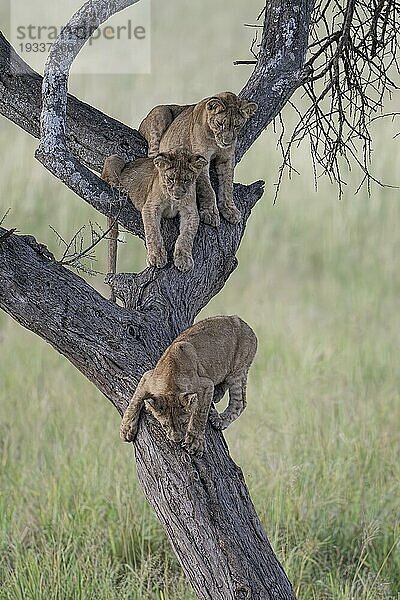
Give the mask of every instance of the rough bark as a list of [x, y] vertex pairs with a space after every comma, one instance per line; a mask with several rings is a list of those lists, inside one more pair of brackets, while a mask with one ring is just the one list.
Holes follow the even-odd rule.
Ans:
[[[106, 156], [117, 154], [129, 160], [146, 155], [147, 146], [141, 135], [136, 131], [69, 94], [67, 106], [66, 132], [67, 146], [78, 160], [91, 169], [100, 172]], [[43, 78], [29, 67], [18, 55], [0, 31], [0, 113], [36, 138], [40, 138], [40, 116], [42, 108], [42, 84]], [[29, 73], [29, 75], [18, 75], [22, 72]]]
[[242, 97], [258, 103], [258, 109], [255, 115], [248, 123], [243, 131], [236, 150], [236, 159], [238, 163], [245, 153], [273, 119], [277, 116], [295, 91], [302, 83], [309, 73], [304, 70], [305, 59], [308, 46], [309, 33], [312, 11], [316, 0], [292, 0], [285, 2], [281, 0], [269, 0], [265, 5], [264, 26], [258, 60], [252, 74], [240, 93]]
[[63, 354], [111, 400], [121, 413], [126, 405], [126, 399], [137, 383], [139, 365], [151, 364], [150, 353], [145, 345], [146, 337], [143, 332], [143, 315], [136, 311], [123, 309], [106, 300], [82, 279], [58, 264], [44, 246], [30, 236], [8, 236], [6, 230], [0, 228], [0, 307], [15, 320], [47, 341], [59, 352]]
[[45, 67], [42, 88], [42, 108], [40, 120], [40, 144], [36, 152], [36, 158], [51, 172], [72, 190], [105, 215], [111, 211], [114, 218], [119, 214], [119, 219], [127, 220], [131, 211], [135, 218], [126, 223], [131, 232], [141, 235], [140, 221], [137, 211], [132, 211], [126, 199], [115, 197], [115, 192], [80, 162], [67, 146], [66, 133], [67, 126], [66, 121], [68, 97], [68, 80], [71, 66], [78, 53], [95, 30], [112, 15], [139, 1], [137, 0], [96, 0], [96, 2], [87, 2], [73, 15], [51, 47]]
[[[65, 270], [32, 238], [15, 236], [0, 228], [0, 307], [24, 326], [34, 331], [61, 352], [105, 394], [122, 414], [143, 371], [153, 366], [166, 346], [184, 329], [191, 324], [200, 310], [223, 286], [237, 263], [235, 256], [252, 208], [263, 192], [262, 181], [249, 186], [235, 186], [235, 201], [244, 216], [236, 227], [224, 222], [218, 230], [201, 225], [194, 247], [195, 269], [189, 274], [181, 274], [170, 264], [162, 270], [147, 269], [139, 274], [120, 274], [108, 277], [116, 293], [124, 302], [125, 308], [118, 307], [103, 298], [79, 277]], [[207, 451], [202, 459], [192, 459], [178, 447], [168, 442], [156, 424], [145, 414], [135, 446], [139, 479], [146, 495], [163, 525], [181, 564], [199, 598], [216, 600], [253, 599], [291, 599], [295, 597], [291, 585], [272, 550], [254, 509], [240, 470], [231, 459], [221, 434], [209, 428], [207, 432]], [[110, 188], [86, 167], [99, 171], [105, 156], [115, 152], [129, 159], [145, 154], [145, 144], [137, 133], [66, 94], [69, 67], [80, 46], [67, 53], [64, 38], [55, 44], [43, 84], [43, 107], [40, 98], [41, 78], [36, 74], [26, 77], [15, 77], [16, 55], [0, 36], [0, 112], [32, 134], [38, 136], [39, 113], [42, 108], [41, 143], [37, 155], [44, 165], [86, 201], [104, 214], [116, 217], [131, 233], [144, 237], [140, 216], [125, 199], [116, 199]], [[259, 103], [261, 116], [246, 129], [238, 147], [238, 160], [279, 110], [298, 84], [304, 57], [311, 1], [295, 0], [284, 4], [273, 0], [266, 20], [263, 44], [272, 57], [260, 60], [242, 95]], [[99, 0], [84, 5], [76, 19], [88, 19], [94, 25], [134, 1]], [[178, 224], [169, 220], [163, 232], [170, 255]], [[280, 52], [274, 42], [276, 35], [287, 51]]]

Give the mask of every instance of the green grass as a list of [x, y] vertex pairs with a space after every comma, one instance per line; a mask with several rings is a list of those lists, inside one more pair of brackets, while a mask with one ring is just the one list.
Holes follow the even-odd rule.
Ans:
[[[315, 194], [306, 157], [298, 156], [302, 176], [284, 184], [277, 207], [271, 206], [279, 157], [269, 132], [260, 139], [237, 170], [237, 180], [267, 179], [266, 194], [252, 214], [239, 256], [240, 264], [224, 289], [208, 306], [203, 314], [236, 313], [251, 323], [261, 343], [250, 377], [248, 409], [226, 433], [232, 454], [243, 468], [254, 502], [270, 539], [301, 600], [370, 600], [395, 598], [400, 589], [399, 524], [400, 323], [398, 258], [400, 254], [398, 190], [374, 188], [370, 198], [363, 192], [353, 197], [358, 178], [350, 173], [348, 191], [340, 203], [334, 188], [323, 181]], [[0, 600], [84, 599], [187, 600], [193, 598], [164, 535], [138, 486], [130, 448], [118, 442], [118, 415], [101, 395], [64, 359], [42, 341], [18, 326], [5, 313], [0, 318]], [[192, 34], [202, 10], [196, 6], [172, 41], [164, 24], [172, 9], [160, 4], [154, 16], [154, 61], [152, 77], [73, 79], [71, 90], [116, 116], [135, 125], [151, 105], [163, 100], [189, 100], [224, 88], [239, 89], [248, 71], [231, 69], [230, 60], [244, 57], [248, 39], [238, 37], [240, 22], [251, 20], [254, 13], [237, 1], [231, 18], [221, 13], [198, 38]], [[33, 235], [60, 253], [49, 223], [67, 237], [92, 217], [105, 222], [47, 173], [32, 157], [36, 143], [2, 120], [2, 176], [0, 182], [0, 214], [9, 206], [13, 207], [7, 223]], [[390, 123], [377, 127], [375, 166], [380, 177], [395, 180], [397, 156]], [[130, 239], [120, 250], [120, 270], [140, 270], [144, 264], [144, 252], [141, 243]], [[162, 47], [188, 43], [187, 57], [172, 65], [163, 63]], [[209, 74], [205, 65], [221, 47], [223, 58]], [[97, 269], [105, 271], [105, 248], [99, 248]], [[101, 292], [106, 292], [101, 276], [90, 280]], [[200, 73], [188, 86], [191, 65]], [[225, 26], [229, 35], [219, 40], [218, 34]], [[176, 11], [184, 6], [177, 0]]]

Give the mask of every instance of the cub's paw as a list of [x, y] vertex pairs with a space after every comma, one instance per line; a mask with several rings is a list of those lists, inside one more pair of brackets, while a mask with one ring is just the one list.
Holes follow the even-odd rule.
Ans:
[[201, 456], [203, 455], [205, 448], [205, 443], [204, 436], [189, 432], [185, 435], [185, 439], [182, 445], [185, 450], [190, 454]]
[[163, 268], [167, 263], [167, 254], [165, 248], [157, 248], [156, 250], [152, 250], [148, 251], [147, 262], [148, 266], [154, 266], [158, 268]]
[[220, 219], [217, 207], [213, 207], [209, 209], [201, 209], [199, 213], [200, 218], [201, 222], [212, 226], [217, 227], [220, 225]]
[[137, 434], [137, 428], [134, 423], [128, 420], [123, 419], [120, 426], [120, 436], [121, 440], [127, 442], [133, 442]]
[[184, 251], [183, 249], [177, 248], [174, 253], [174, 263], [177, 269], [182, 272], [187, 272], [191, 270], [194, 266], [194, 262], [192, 256], [189, 252]]
[[223, 429], [223, 423], [221, 417], [215, 408], [214, 410], [210, 410], [209, 417], [209, 419], [210, 423], [214, 429], [221, 430]]
[[229, 222], [233, 224], [236, 224], [240, 222], [241, 218], [241, 214], [239, 210], [233, 205], [221, 205], [220, 208], [222, 214], [225, 219]]

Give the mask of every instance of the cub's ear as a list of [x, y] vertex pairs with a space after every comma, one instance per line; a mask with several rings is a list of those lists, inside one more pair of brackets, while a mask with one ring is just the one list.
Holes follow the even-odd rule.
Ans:
[[159, 169], [165, 169], [171, 166], [172, 162], [170, 156], [167, 154], [159, 153], [153, 160], [154, 165]]
[[191, 158], [190, 163], [190, 168], [196, 172], [200, 172], [203, 167], [208, 163], [207, 159], [205, 158], [201, 155], [196, 155]]
[[206, 109], [210, 112], [215, 114], [221, 112], [225, 109], [225, 107], [222, 101], [218, 98], [214, 97], [214, 98], [209, 99], [206, 104]]
[[247, 119], [248, 119], [255, 113], [258, 108], [258, 104], [254, 102], [242, 101], [242, 103], [240, 109], [241, 114]]
[[179, 395], [179, 401], [182, 407], [186, 409], [187, 410], [191, 410], [194, 406], [197, 401], [198, 401], [198, 397], [197, 394], [193, 393], [182, 393], [180, 394]]

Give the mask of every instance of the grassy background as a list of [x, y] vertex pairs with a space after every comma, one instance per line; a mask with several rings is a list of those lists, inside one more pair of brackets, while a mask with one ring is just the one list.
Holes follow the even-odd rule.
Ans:
[[[284, 184], [278, 205], [271, 206], [279, 159], [272, 130], [268, 130], [237, 169], [236, 179], [245, 182], [260, 178], [267, 180], [266, 195], [253, 212], [239, 255], [240, 265], [224, 289], [206, 308], [204, 315], [237, 313], [249, 322], [259, 335], [260, 348], [250, 376], [248, 410], [226, 433], [233, 456], [243, 468], [253, 498], [272, 543], [301, 599], [363, 599], [394, 598], [400, 589], [399, 526], [399, 350], [400, 334], [398, 261], [400, 252], [398, 191], [374, 188], [371, 198], [364, 191], [354, 196], [358, 175], [349, 173], [347, 195], [339, 202], [334, 188], [323, 181], [315, 194], [306, 151], [296, 157], [301, 176]], [[0, 600], [85, 599], [193, 599], [161, 529], [137, 486], [130, 448], [118, 442], [118, 416], [104, 399], [72, 366], [40, 340], [0, 313]], [[72, 78], [71, 92], [133, 126], [159, 101], [190, 101], [223, 89], [239, 90], [249, 73], [247, 68], [231, 67], [232, 59], [246, 57], [250, 34], [240, 24], [254, 20], [258, 7], [234, 0], [227, 15], [225, 3], [208, 0], [188, 6], [183, 0], [167, 3], [153, 1], [153, 70], [151, 76]], [[32, 156], [37, 143], [11, 124], [1, 120], [2, 168], [0, 182], [0, 213], [12, 206], [7, 224], [33, 234], [58, 254], [57, 240], [47, 225], [51, 224], [66, 237], [96, 215], [35, 162]], [[375, 169], [381, 177], [392, 182], [399, 171], [391, 122], [376, 127]], [[131, 239], [120, 250], [120, 270], [140, 270], [144, 264], [144, 251], [140, 243]], [[99, 248], [97, 269], [105, 271], [106, 248]], [[101, 275], [90, 282], [105, 293]], [[212, 9], [214, 17], [201, 20]]]

